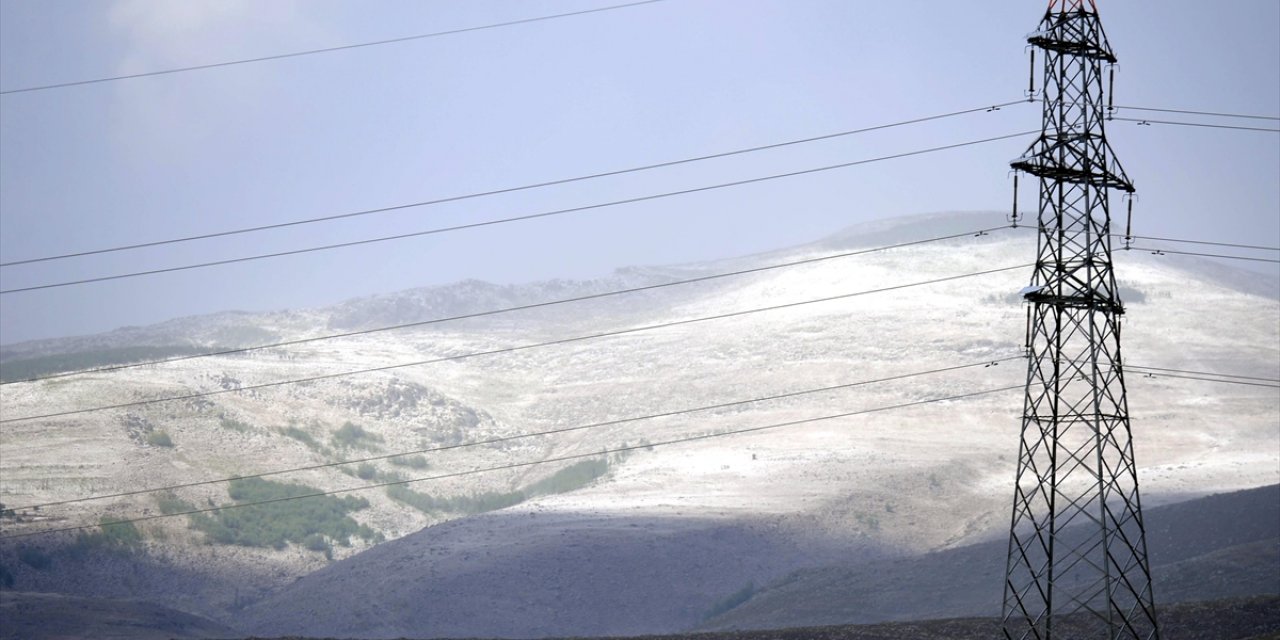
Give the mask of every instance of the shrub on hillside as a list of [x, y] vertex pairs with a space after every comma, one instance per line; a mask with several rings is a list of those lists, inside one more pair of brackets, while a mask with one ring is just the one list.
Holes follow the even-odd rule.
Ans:
[[174, 446], [174, 443], [168, 433], [162, 430], [149, 432], [146, 437], [146, 441], [149, 445], [154, 446], [170, 448]]
[[326, 453], [326, 448], [308, 432], [291, 424], [290, 426], [276, 430], [280, 434], [300, 442], [313, 451], [320, 453]]
[[305, 485], [281, 483], [259, 478], [233, 479], [228, 487], [229, 496], [242, 507], [192, 516], [192, 526], [205, 534], [208, 541], [221, 544], [282, 549], [289, 543], [303, 544], [309, 536], [318, 535], [347, 547], [353, 534], [365, 540], [373, 540], [377, 534], [367, 526], [361, 526], [347, 514], [370, 506], [367, 500], [352, 496], [339, 497], [319, 494], [319, 490]]
[[220, 419], [220, 426], [227, 429], [242, 433], [247, 433], [253, 431], [253, 426], [249, 424], [224, 415]]
[[100, 521], [96, 531], [82, 533], [77, 536], [73, 544], [67, 547], [68, 554], [76, 558], [83, 558], [110, 552], [122, 552], [132, 550], [143, 542], [142, 534], [132, 522], [124, 521], [114, 521], [109, 518], [103, 517]]
[[322, 534], [314, 533], [305, 537], [303, 541], [303, 546], [309, 550], [326, 552], [331, 551], [331, 547]]
[[38, 570], [44, 570], [51, 566], [52, 562], [52, 558], [38, 548], [25, 546], [17, 548], [17, 556], [20, 561], [32, 568]]
[[609, 461], [603, 458], [579, 461], [561, 469], [550, 476], [534, 483], [527, 488], [526, 492], [531, 495], [551, 495], [573, 491], [586, 487], [599, 478], [605, 475], [609, 469]]
[[446, 497], [439, 497], [415, 491], [402, 484], [387, 486], [387, 495], [391, 498], [426, 513], [445, 513], [471, 515], [492, 511], [516, 505], [527, 499], [527, 495], [522, 491], [508, 492], [486, 492]]
[[419, 454], [410, 456], [399, 456], [390, 458], [389, 461], [394, 465], [407, 467], [418, 470], [428, 469], [429, 463], [425, 456]]
[[167, 515], [191, 511], [195, 509], [195, 505], [172, 494], [164, 494], [156, 497], [156, 501], [159, 509], [162, 514]]
[[331, 438], [335, 447], [342, 448], [376, 449], [383, 440], [380, 436], [366, 431], [360, 426], [350, 422], [346, 422], [338, 429], [334, 431]]
[[550, 476], [534, 483], [525, 489], [508, 492], [486, 492], [447, 497], [439, 497], [412, 490], [407, 485], [399, 484], [387, 487], [387, 495], [393, 499], [427, 513], [438, 512], [471, 515], [497, 510], [513, 506], [535, 496], [564, 493], [582, 488], [607, 473], [609, 466], [607, 459], [602, 458], [581, 461], [559, 470]]

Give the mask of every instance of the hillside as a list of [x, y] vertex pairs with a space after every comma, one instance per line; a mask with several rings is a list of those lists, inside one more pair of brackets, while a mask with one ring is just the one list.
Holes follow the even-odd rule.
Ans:
[[169, 640], [177, 638], [196, 638], [229, 637], [234, 633], [229, 627], [195, 616], [145, 602], [125, 600], [87, 598], [43, 593], [19, 593], [3, 591], [0, 597], [0, 640], [31, 640], [42, 638], [112, 640]]
[[[666, 632], [698, 626], [702, 630], [779, 628], [998, 614], [1005, 545], [1002, 540], [912, 557], [852, 557], [859, 547], [838, 548], [834, 540], [802, 547], [785, 543], [801, 536], [773, 534], [761, 523], [736, 521], [735, 525], [617, 517], [608, 520], [584, 514], [579, 522], [538, 513], [504, 513], [427, 529], [311, 574], [243, 612], [245, 628], [259, 634], [348, 635], [362, 637], [441, 636], [535, 637], [576, 633], [589, 635], [632, 634], [645, 629]], [[1148, 512], [1153, 569], [1162, 603], [1261, 594], [1280, 594], [1280, 485], [1153, 508]], [[699, 624], [710, 613], [726, 606], [726, 597], [753, 581], [761, 587], [755, 595], [729, 612]], [[798, 571], [766, 585], [759, 577], [777, 575], [781, 567], [820, 562], [828, 566]], [[746, 547], [755, 551], [751, 557], [734, 556]], [[492, 531], [521, 531], [503, 539]]]
[[[441, 629], [455, 635], [641, 633], [685, 629], [746, 584], [763, 586], [805, 567], [944, 551], [1004, 535], [1020, 403], [1016, 391], [653, 448], [646, 444], [1021, 385], [1025, 373], [1017, 360], [982, 366], [1020, 353], [1024, 315], [1015, 293], [1026, 283], [1027, 269], [538, 348], [524, 345], [835, 296], [1029, 262], [1035, 234], [1009, 230], [628, 295], [172, 364], [3, 386], [4, 417], [36, 415], [199, 392], [217, 392], [207, 397], [6, 424], [0, 465], [0, 503], [16, 507], [303, 466], [318, 468], [269, 479], [318, 491], [357, 490], [372, 483], [449, 476], [337, 497], [319, 513], [260, 514], [274, 524], [309, 518], [300, 535], [267, 526], [246, 533], [221, 516], [164, 518], [140, 523], [127, 539], [59, 536], [0, 543], [0, 562], [19, 590], [144, 599], [230, 624], [294, 634], [290, 620], [326, 618], [287, 606], [293, 592], [349, 592], [394, 584], [405, 565], [429, 570], [431, 595], [491, 593], [492, 579], [512, 584], [507, 617], [441, 619]], [[629, 269], [597, 281], [492, 285], [476, 282], [363, 298], [329, 308], [265, 314], [223, 314], [63, 341], [4, 346], [1, 366], [52, 367], [130, 356], [139, 347], [176, 350], [247, 344], [407, 323], [809, 258], [998, 223], [999, 215], [947, 214], [866, 225], [809, 245], [707, 264]], [[1280, 356], [1280, 306], [1270, 277], [1185, 259], [1136, 252], [1116, 258], [1127, 302], [1124, 351], [1129, 364], [1274, 377]], [[1280, 411], [1272, 389], [1130, 374], [1128, 384], [1146, 506], [1280, 482]], [[2, 521], [5, 534], [234, 503], [237, 487], [218, 482], [170, 492], [53, 506]], [[973, 368], [645, 420], [619, 420], [959, 365]], [[402, 634], [378, 604], [350, 621], [352, 633]], [[426, 361], [421, 365], [242, 391], [274, 381]], [[493, 440], [504, 441], [343, 466], [338, 461]], [[302, 492], [302, 488], [270, 485], [238, 487], [243, 493]], [[612, 424], [546, 436], [506, 438], [602, 422]], [[585, 617], [570, 624], [556, 613], [569, 605]], [[635, 607], [607, 625], [604, 610]], [[579, 591], [556, 592], [548, 573]], [[591, 571], [567, 568], [570, 557]]]
[[[154, 608], [123, 601], [98, 601], [55, 596], [76, 609], [51, 608], [57, 617], [39, 620], [40, 625], [13, 629], [20, 635], [11, 635], [0, 629], [0, 638], [21, 638], [25, 640], [93, 640], [116, 637], [135, 639], [201, 637], [200, 633], [217, 633], [219, 637], [228, 637], [215, 626], [178, 626], [156, 619]], [[999, 620], [988, 618], [953, 618], [909, 622], [793, 628], [770, 630], [709, 632], [623, 637], [610, 635], [608, 640], [989, 640]], [[1162, 636], [1171, 640], [1275, 640], [1280, 637], [1280, 596], [1259, 597], [1176, 604], [1160, 608]], [[1, 607], [27, 604], [49, 599], [46, 594], [22, 594], [0, 593]], [[546, 640], [605, 640], [607, 639], [579, 637]], [[294, 636], [278, 640], [320, 640]], [[148, 622], [152, 626], [138, 627], [135, 622]]]
[[[988, 615], [1001, 611], [1001, 585], [1008, 544], [1003, 540], [992, 541], [910, 558], [831, 566], [796, 572], [779, 581], [760, 587], [747, 602], [701, 625], [702, 629], [771, 628]], [[1146, 510], [1146, 521], [1154, 591], [1162, 604], [1261, 594], [1280, 594], [1280, 484], [1267, 487], [1203, 498]]]

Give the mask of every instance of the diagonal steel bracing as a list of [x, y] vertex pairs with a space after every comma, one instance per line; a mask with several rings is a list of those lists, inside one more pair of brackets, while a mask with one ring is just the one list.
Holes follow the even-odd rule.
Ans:
[[1110, 191], [1134, 192], [1133, 186], [1111, 151], [1105, 135], [1104, 65], [1116, 62], [1092, 0], [1052, 0], [1038, 30], [1027, 39], [1043, 52], [1043, 127], [1041, 135], [1012, 167], [1039, 178], [1039, 240], [1036, 264], [1026, 299], [1030, 306], [1028, 371], [1004, 591], [1003, 635], [1007, 638], [1046, 640], [1073, 638], [1158, 639], [1159, 635], [1152, 593], [1120, 350], [1120, 319], [1124, 310], [1118, 294], [1111, 256]]

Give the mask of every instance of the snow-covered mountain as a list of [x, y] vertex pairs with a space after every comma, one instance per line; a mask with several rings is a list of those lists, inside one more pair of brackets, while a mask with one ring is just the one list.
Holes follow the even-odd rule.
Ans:
[[[16, 507], [306, 466], [315, 468], [270, 479], [304, 484], [317, 491], [356, 490], [369, 504], [348, 514], [369, 535], [280, 548], [208, 543], [186, 515], [137, 523], [140, 541], [102, 556], [74, 557], [75, 536], [23, 538], [0, 546], [0, 561], [20, 589], [150, 599], [255, 633], [371, 636], [607, 634], [688, 629], [744, 584], [763, 584], [796, 569], [860, 557], [891, 557], [951, 548], [1004, 535], [1019, 423], [1024, 311], [1017, 298], [1029, 267], [861, 295], [852, 294], [1026, 264], [1034, 256], [1034, 230], [1005, 230], [629, 294], [210, 358], [3, 386], [5, 419], [208, 392], [216, 395], [3, 424], [0, 502]], [[89, 337], [5, 346], [3, 366], [20, 368], [81, 352], [98, 359], [128, 356], [138, 345], [172, 350], [243, 346], [435, 320], [783, 263], [1000, 225], [1000, 214], [944, 214], [867, 224], [805, 246], [705, 264], [622, 270], [608, 279], [504, 285], [470, 282], [352, 300], [329, 308], [267, 314], [219, 314]], [[1129, 365], [1276, 378], [1280, 367], [1280, 303], [1276, 278], [1182, 256], [1117, 253], [1117, 271], [1126, 299], [1124, 350]], [[1272, 389], [1130, 372], [1127, 380], [1145, 505], [1280, 482], [1280, 402]], [[230, 503], [226, 482], [56, 506], [3, 522], [6, 534]], [[726, 403], [961, 366], [968, 368], [752, 403]], [[665, 441], [854, 413], [748, 433], [663, 445]], [[334, 461], [420, 450], [422, 456], [325, 467]], [[1013, 390], [886, 410], [893, 406], [1008, 387]], [[22, 548], [56, 559], [43, 569], [19, 557]], [[362, 486], [420, 478], [403, 492]], [[711, 409], [642, 420], [632, 418], [714, 405]], [[418, 581], [388, 575], [408, 563]], [[606, 423], [527, 439], [518, 435]], [[244, 389], [300, 377], [308, 383]], [[484, 440], [491, 444], [434, 450]], [[496, 513], [466, 514], [508, 504]]]

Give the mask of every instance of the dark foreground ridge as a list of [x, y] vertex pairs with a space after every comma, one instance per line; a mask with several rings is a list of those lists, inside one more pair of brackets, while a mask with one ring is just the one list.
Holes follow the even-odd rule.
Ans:
[[[708, 632], [685, 634], [598, 638], [547, 638], [541, 640], [989, 640], [998, 634], [998, 620], [993, 618], [955, 618], [951, 619], [859, 625], [849, 625], [766, 630]], [[1163, 638], [1167, 640], [1280, 640], [1280, 595], [1179, 604], [1158, 608]], [[271, 640], [333, 640], [290, 636]], [[1070, 633], [1072, 620], [1066, 619], [1060, 629]], [[247, 640], [269, 640], [264, 638], [251, 638]]]

